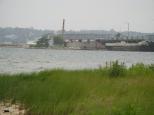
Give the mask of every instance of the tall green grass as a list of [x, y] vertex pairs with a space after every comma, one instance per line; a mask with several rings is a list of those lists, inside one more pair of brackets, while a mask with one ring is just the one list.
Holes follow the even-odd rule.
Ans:
[[110, 67], [101, 68], [93, 70], [75, 70], [71, 71], [58, 69], [42, 71], [37, 73], [21, 74], [16, 74], [12, 75], [6, 74], [0, 74], [0, 101], [11, 100], [12, 103], [18, 103], [24, 104], [26, 110], [28, 115], [150, 115], [154, 114], [154, 65], [146, 65], [140, 64], [134, 65], [130, 68], [126, 68], [123, 64], [119, 64], [118, 62], [114, 62]]

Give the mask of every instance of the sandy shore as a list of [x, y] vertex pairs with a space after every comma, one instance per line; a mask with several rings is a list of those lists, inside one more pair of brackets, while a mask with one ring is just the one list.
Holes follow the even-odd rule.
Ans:
[[0, 103], [0, 115], [24, 115], [25, 114], [25, 110], [18, 104], [4, 103]]

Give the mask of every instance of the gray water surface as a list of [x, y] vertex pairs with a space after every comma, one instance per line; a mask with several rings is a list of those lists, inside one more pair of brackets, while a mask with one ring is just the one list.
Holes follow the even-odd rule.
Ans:
[[97, 68], [100, 66], [105, 66], [105, 63], [108, 62], [118, 60], [125, 63], [128, 67], [132, 65], [133, 64], [139, 63], [150, 64], [154, 64], [154, 52], [134, 52], [114, 51], [98, 51], [78, 50], [62, 50], [42, 49], [33, 49], [13, 48], [0, 48], [0, 73], [14, 73], [27, 72], [38, 71], [46, 69], [60, 68], [67, 69], [80, 69]]

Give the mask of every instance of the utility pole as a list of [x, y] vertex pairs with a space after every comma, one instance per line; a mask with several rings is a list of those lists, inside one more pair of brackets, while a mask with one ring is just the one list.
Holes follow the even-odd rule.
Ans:
[[129, 21], [128, 23], [128, 40], [129, 38]]

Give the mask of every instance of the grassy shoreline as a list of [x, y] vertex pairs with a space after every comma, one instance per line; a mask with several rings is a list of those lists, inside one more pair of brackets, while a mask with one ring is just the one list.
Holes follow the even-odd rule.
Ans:
[[112, 66], [108, 67], [91, 70], [63, 70], [59, 69], [51, 70], [47, 70], [39, 72], [26, 74], [16, 74], [12, 75], [6, 74], [0, 74], [0, 102], [7, 100], [11, 100], [11, 103], [19, 103], [23, 104], [26, 110], [28, 115], [150, 115], [154, 114], [154, 78], [154, 65], [147, 65], [139, 64], [135, 65], [130, 68], [120, 65], [115, 62]]

